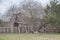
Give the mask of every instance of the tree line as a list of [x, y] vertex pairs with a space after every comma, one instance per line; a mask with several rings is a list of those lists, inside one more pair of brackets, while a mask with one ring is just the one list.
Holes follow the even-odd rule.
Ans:
[[[51, 0], [49, 5], [48, 3], [45, 8], [44, 6], [44, 9], [43, 9], [41, 4], [34, 1], [29, 1], [24, 4], [24, 3], [23, 2], [26, 2], [24, 1], [22, 2], [23, 6], [22, 4], [21, 7], [17, 8], [13, 5], [11, 8], [10, 6], [10, 8], [6, 14], [7, 17], [8, 15], [11, 20], [11, 18], [10, 17], [14, 15], [13, 13], [15, 13], [21, 11], [21, 12], [26, 14], [23, 15], [27, 17], [25, 17], [23, 18], [26, 23], [30, 26], [30, 25], [34, 26], [31, 28], [35, 31], [42, 32], [39, 30], [42, 30], [44, 34], [44, 32], [47, 33], [60, 33], [60, 4], [58, 0]], [[27, 13], [28, 13], [29, 13], [29, 17], [25, 15], [27, 15]], [[2, 24], [0, 19], [0, 26]], [[21, 10], [21, 9], [22, 9], [23, 10]], [[43, 12], [42, 13], [42, 11], [43, 11]], [[42, 14], [39, 14], [40, 13]], [[22, 15], [22, 14], [21, 13], [21, 15]], [[42, 15], [42, 16], [41, 17], [41, 15]], [[45, 17], [42, 17], [43, 16]], [[6, 18], [6, 17], [5, 16], [5, 18]], [[45, 31], [43, 31], [43, 30], [44, 30]]]

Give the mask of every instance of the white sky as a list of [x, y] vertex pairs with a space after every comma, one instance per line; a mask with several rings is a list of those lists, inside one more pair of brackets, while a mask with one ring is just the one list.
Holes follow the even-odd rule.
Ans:
[[[22, 1], [20, 0], [2, 0], [2, 2], [0, 4], [0, 16], [4, 14], [9, 7], [14, 4], [16, 5], [20, 4], [18, 3]], [[45, 6], [48, 2], [49, 4], [49, 0], [38, 0], [38, 2], [41, 2], [42, 6]]]

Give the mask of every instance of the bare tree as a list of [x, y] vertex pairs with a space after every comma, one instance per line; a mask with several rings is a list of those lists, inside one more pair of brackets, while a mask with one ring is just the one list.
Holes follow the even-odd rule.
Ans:
[[[34, 0], [25, 0], [21, 3], [23, 4], [19, 6], [21, 7], [17, 8], [14, 6], [11, 7], [8, 11], [6, 15], [7, 16], [8, 15], [10, 17], [7, 17], [11, 20], [12, 17], [13, 19], [13, 15], [16, 13], [17, 15], [20, 11], [21, 12], [21, 16], [20, 17], [22, 16], [24, 22], [28, 24], [28, 31], [30, 26], [31, 26], [33, 32], [36, 31], [37, 28], [41, 26], [38, 26], [35, 25], [37, 24], [38, 22], [38, 25], [40, 25], [40, 23], [39, 24], [38, 21], [39, 23], [41, 18], [42, 20], [44, 17], [43, 16], [45, 15], [42, 5], [38, 2]], [[14, 16], [17, 18], [14, 19], [16, 23], [16, 21], [18, 16], [16, 15]], [[22, 20], [20, 19], [18, 18], [18, 20]], [[13, 21], [12, 20], [12, 22], [13, 22]]]

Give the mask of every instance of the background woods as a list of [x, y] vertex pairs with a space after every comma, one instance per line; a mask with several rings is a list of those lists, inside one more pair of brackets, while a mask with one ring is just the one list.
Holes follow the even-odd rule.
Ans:
[[[2, 27], [4, 26], [5, 28], [3, 28], [4, 30], [3, 31], [6, 30], [5, 32], [7, 31], [10, 32], [10, 31], [14, 33], [36, 33], [37, 32], [37, 33], [60, 33], [60, 4], [59, 1], [56, 0], [52, 0], [50, 1], [50, 4], [47, 4], [46, 7], [43, 8], [43, 6], [41, 5], [41, 3], [38, 2], [33, 0], [23, 0], [20, 4], [19, 6], [12, 5], [7, 11], [5, 15], [3, 15], [4, 20], [2, 19], [2, 20], [0, 20], [0, 26], [3, 25]], [[2, 28], [1, 29], [2, 29]], [[7, 30], [6, 30], [7, 29]]]

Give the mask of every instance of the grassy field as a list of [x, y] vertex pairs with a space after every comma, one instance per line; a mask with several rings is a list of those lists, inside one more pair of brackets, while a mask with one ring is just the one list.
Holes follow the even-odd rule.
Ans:
[[60, 40], [60, 34], [0, 34], [0, 40]]

